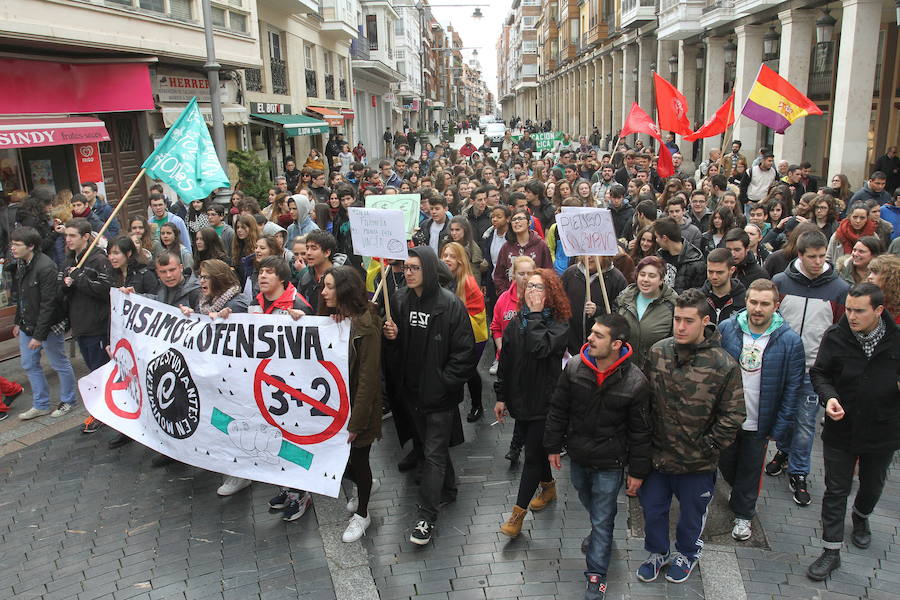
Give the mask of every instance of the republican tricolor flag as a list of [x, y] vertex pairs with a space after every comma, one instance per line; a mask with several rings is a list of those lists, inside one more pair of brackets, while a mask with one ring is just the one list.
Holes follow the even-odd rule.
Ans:
[[741, 114], [772, 129], [777, 133], [783, 134], [788, 127], [797, 119], [810, 115], [821, 115], [822, 111], [813, 102], [777, 73], [763, 63], [742, 110]]

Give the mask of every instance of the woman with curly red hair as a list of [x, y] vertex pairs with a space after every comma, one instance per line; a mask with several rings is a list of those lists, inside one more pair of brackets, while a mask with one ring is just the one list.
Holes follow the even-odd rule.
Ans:
[[497, 400], [494, 411], [498, 421], [502, 422], [507, 409], [524, 433], [525, 458], [516, 503], [509, 518], [500, 528], [502, 534], [516, 538], [520, 533], [527, 510], [539, 511], [556, 497], [555, 482], [551, 474], [547, 451], [543, 445], [543, 435], [550, 397], [561, 372], [563, 355], [565, 351], [571, 310], [562, 284], [553, 269], [538, 269], [528, 278], [519, 301], [519, 311], [509, 323], [504, 332], [495, 388]]

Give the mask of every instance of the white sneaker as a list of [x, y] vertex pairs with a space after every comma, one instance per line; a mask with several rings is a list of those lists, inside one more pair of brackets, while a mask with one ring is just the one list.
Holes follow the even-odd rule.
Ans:
[[[346, 507], [348, 512], [355, 513], [358, 508], [358, 497], [354, 496], [348, 502]], [[380, 487], [380, 480], [373, 478], [372, 483], [372, 488], [369, 496], [373, 496]]]
[[353, 514], [350, 519], [348, 526], [342, 536], [342, 541], [346, 543], [351, 543], [357, 541], [363, 537], [367, 529], [371, 523], [371, 515], [363, 517], [357, 514]]
[[33, 407], [22, 413], [17, 417], [21, 420], [30, 420], [42, 416], [50, 414], [52, 412], [48, 409], [38, 409]]
[[751, 521], [746, 519], [738, 518], [734, 518], [734, 527], [731, 534], [733, 538], [738, 541], [745, 541], [751, 537]]
[[489, 369], [489, 374], [493, 376], [495, 376], [496, 375], [498, 370], [499, 364], [498, 360], [495, 359]]
[[230, 476], [226, 476], [221, 486], [217, 490], [217, 494], [221, 496], [229, 496], [238, 492], [251, 485], [251, 480]]
[[62, 401], [54, 411], [50, 413], [50, 418], [58, 418], [66, 415], [70, 413], [74, 408], [74, 404], [70, 403], [64, 403]]

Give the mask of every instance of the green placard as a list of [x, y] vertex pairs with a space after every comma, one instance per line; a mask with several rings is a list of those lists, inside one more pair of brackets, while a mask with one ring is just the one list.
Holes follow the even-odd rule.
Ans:
[[407, 239], [411, 239], [414, 229], [418, 227], [419, 223], [420, 201], [420, 194], [393, 194], [391, 195], [373, 195], [365, 197], [365, 204], [366, 208], [386, 209], [397, 209], [403, 211], [405, 216], [406, 221]]
[[[535, 153], [539, 153], [545, 150], [551, 150], [555, 147], [556, 142], [563, 139], [563, 132], [539, 132], [530, 135], [535, 144]], [[514, 135], [512, 139], [517, 141], [523, 136]]]

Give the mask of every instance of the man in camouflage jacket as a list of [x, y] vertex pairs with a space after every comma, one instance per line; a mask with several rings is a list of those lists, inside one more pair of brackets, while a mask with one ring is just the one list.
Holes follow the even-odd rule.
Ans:
[[[652, 453], [653, 469], [639, 490], [645, 521], [645, 548], [651, 555], [638, 569], [638, 578], [643, 581], [654, 581], [664, 565], [669, 565], [666, 580], [678, 583], [686, 581], [699, 559], [702, 543], [700, 538], [705, 521], [707, 508], [713, 496], [719, 452], [732, 443], [745, 417], [745, 409], [740, 368], [733, 358], [720, 346], [721, 336], [710, 321], [711, 310], [702, 291], [690, 288], [678, 296], [674, 313], [673, 336], [656, 343], [650, 350], [648, 377], [651, 389]], [[673, 494], [678, 499], [681, 509], [675, 544], [676, 552], [669, 554], [668, 515]]]

